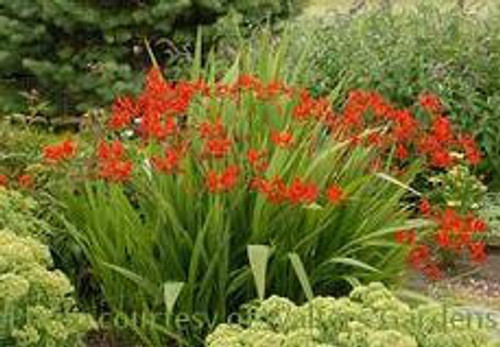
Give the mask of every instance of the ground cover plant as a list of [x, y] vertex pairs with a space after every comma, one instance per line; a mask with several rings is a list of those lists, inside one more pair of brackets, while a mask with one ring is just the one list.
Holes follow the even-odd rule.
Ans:
[[[203, 71], [199, 61], [193, 68], [191, 80], [167, 81], [156, 65], [149, 72], [140, 97], [122, 96], [115, 101], [112, 114], [95, 145], [95, 153], [78, 150], [79, 144], [71, 139], [43, 147], [44, 166], [54, 171], [51, 192], [59, 199], [60, 219], [86, 259], [108, 307], [113, 313], [192, 314], [200, 313], [218, 322], [256, 295], [277, 294], [299, 301], [314, 293], [342, 293], [357, 282], [398, 281], [408, 261], [430, 278], [437, 279], [444, 273], [440, 253], [443, 248], [478, 263], [485, 261], [484, 225], [471, 211], [451, 209], [429, 202], [410, 186], [417, 174], [430, 166], [443, 171], [458, 165], [478, 165], [481, 155], [471, 135], [460, 133], [443, 113], [441, 101], [432, 94], [421, 94], [417, 109], [398, 108], [376, 92], [353, 90], [341, 109], [334, 109], [329, 98], [315, 98], [306, 89], [294, 84], [294, 75], [283, 75], [283, 48], [274, 52], [270, 45], [257, 57], [243, 53], [225, 75], [219, 75], [211, 64]], [[180, 330], [168, 325], [133, 328], [143, 344], [161, 345], [166, 338], [196, 345], [207, 328], [194, 332], [192, 325]], [[436, 232], [447, 232], [450, 242], [444, 244], [436, 243]], [[413, 112], [426, 112], [428, 122], [419, 122]], [[415, 213], [417, 203], [425, 218], [410, 220]]]
[[48, 247], [31, 237], [19, 236], [7, 229], [1, 229], [0, 234], [0, 310], [2, 314], [0, 321], [0, 343], [4, 346], [74, 346], [81, 345], [83, 338], [87, 332], [98, 327], [90, 315], [78, 312], [76, 303], [72, 297], [73, 289], [68, 279], [62, 272], [50, 269], [52, 265], [52, 261]]
[[[330, 297], [317, 297], [302, 306], [298, 306], [287, 299], [274, 296], [245, 308], [242, 314], [241, 324], [223, 324], [207, 337], [207, 347], [256, 346], [295, 346], [384, 347], [388, 346], [407, 347], [450, 347], [454, 346], [487, 347], [489, 338], [487, 328], [494, 323], [486, 317], [466, 317], [464, 313], [457, 313], [455, 309], [436, 304], [423, 305], [413, 308], [402, 302], [392, 293], [379, 283], [373, 283], [368, 286], [361, 286], [354, 289], [348, 297], [337, 299]], [[453, 317], [462, 317], [458, 321]]]
[[78, 311], [78, 307], [73, 297], [73, 288], [69, 280], [61, 271], [53, 269], [53, 261], [47, 245], [42, 242], [48, 240], [50, 235], [48, 223], [37, 218], [37, 204], [33, 199], [13, 190], [0, 186], [0, 345], [5, 346], [76, 346], [81, 344], [86, 333], [98, 327], [91, 316]]

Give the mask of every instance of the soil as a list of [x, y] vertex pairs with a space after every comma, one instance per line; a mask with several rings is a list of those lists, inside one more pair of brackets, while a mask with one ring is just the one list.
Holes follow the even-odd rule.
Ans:
[[500, 311], [500, 248], [496, 247], [489, 250], [489, 258], [487, 262], [481, 266], [473, 269], [464, 268], [457, 271], [459, 275], [444, 279], [438, 282], [430, 282], [425, 280], [419, 275], [414, 275], [409, 282], [409, 288], [416, 291], [424, 293], [436, 299], [451, 299], [455, 301], [459, 304], [464, 304], [487, 307]]

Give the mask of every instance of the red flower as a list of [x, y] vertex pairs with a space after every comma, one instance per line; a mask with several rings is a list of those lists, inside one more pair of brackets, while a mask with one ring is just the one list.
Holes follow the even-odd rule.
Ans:
[[140, 110], [138, 106], [135, 102], [131, 97], [126, 96], [124, 97], [120, 97], [115, 100], [113, 106], [112, 116], [108, 122], [108, 127], [113, 130], [120, 130], [126, 127], [130, 124], [134, 117], [139, 116]]
[[448, 208], [438, 217], [438, 222], [441, 229], [451, 231], [457, 232], [461, 230], [462, 226], [462, 221], [459, 215], [452, 209]]
[[0, 187], [7, 187], [8, 183], [8, 181], [9, 181], [7, 176], [2, 174], [0, 174]]
[[441, 149], [431, 153], [431, 165], [437, 168], [446, 168], [450, 167], [453, 163], [453, 159], [450, 154], [450, 153], [445, 150], [445, 149]]
[[432, 137], [433, 135], [440, 144], [448, 143], [454, 139], [454, 135], [452, 129], [451, 123], [447, 117], [441, 116], [437, 116], [434, 120], [433, 125], [432, 123], [431, 129]]
[[397, 243], [403, 244], [407, 243], [408, 244], [415, 244], [417, 240], [417, 235], [415, 230], [400, 230], [395, 232], [394, 236]]
[[314, 183], [306, 183], [302, 182], [299, 178], [296, 178], [287, 190], [287, 196], [290, 201], [291, 202], [296, 204], [301, 203], [311, 204], [315, 201], [318, 195], [318, 189]]
[[214, 138], [222, 138], [226, 137], [226, 131], [222, 122], [220, 118], [217, 118], [213, 123], [209, 122], [204, 122], [200, 124], [199, 129], [201, 137], [205, 139]]
[[250, 164], [254, 170], [259, 171], [265, 171], [268, 165], [267, 161], [265, 159], [266, 153], [263, 149], [263, 151], [259, 151], [256, 149], [249, 149], [247, 152], [247, 159]]
[[122, 159], [125, 153], [124, 147], [122, 142], [116, 140], [109, 144], [105, 141], [101, 141], [98, 145], [97, 151], [98, 159], [102, 161], [111, 160], [117, 160]]
[[43, 154], [45, 161], [51, 164], [55, 164], [68, 159], [72, 158], [76, 153], [77, 147], [76, 143], [70, 140], [66, 140], [59, 144], [51, 145], [47, 146], [43, 148]]
[[236, 87], [247, 91], [253, 89], [258, 88], [262, 86], [262, 82], [257, 78], [254, 76], [248, 74], [244, 74], [239, 76], [238, 80], [236, 83]]
[[299, 103], [295, 106], [293, 110], [293, 114], [294, 118], [300, 121], [308, 120], [313, 118], [317, 120], [332, 118], [334, 114], [329, 100], [325, 98], [316, 99], [312, 98], [307, 90], [302, 90], [300, 93], [300, 99]]
[[282, 131], [284, 132], [272, 132], [271, 135], [271, 140], [278, 146], [282, 148], [286, 148], [290, 146], [293, 140], [293, 136], [290, 132], [286, 131]]
[[369, 134], [367, 138], [368, 143], [376, 147], [381, 147], [384, 143], [384, 139], [380, 133], [376, 132]]
[[34, 179], [31, 175], [27, 174], [23, 174], [23, 175], [18, 176], [17, 180], [19, 185], [21, 188], [26, 189], [31, 188], [34, 184]]
[[230, 139], [226, 138], [209, 138], [205, 143], [204, 148], [204, 152], [216, 158], [222, 158], [226, 156], [231, 148], [232, 142]]
[[419, 210], [422, 215], [426, 217], [429, 217], [432, 213], [432, 207], [428, 199], [424, 198], [425, 199], [422, 199], [419, 206]]
[[99, 172], [99, 176], [104, 179], [110, 182], [122, 183], [130, 179], [133, 167], [132, 162], [128, 161], [112, 160], [105, 162], [101, 163]]
[[236, 184], [238, 179], [239, 171], [240, 171], [238, 167], [234, 165], [230, 165], [226, 169], [222, 174], [220, 178], [221, 184], [223, 188], [223, 189], [227, 191], [232, 189]]
[[354, 135], [349, 138], [349, 146], [352, 148], [354, 148], [362, 143], [361, 139], [359, 135]]
[[116, 140], [110, 144], [103, 141], [98, 144], [97, 154], [99, 162], [99, 176], [104, 179], [111, 182], [117, 182], [119, 183], [127, 181], [131, 175], [133, 167], [132, 162], [124, 160], [125, 152], [123, 145], [120, 141]]
[[439, 113], [443, 110], [443, 106], [441, 101], [435, 94], [427, 93], [425, 94], [421, 94], [419, 97], [419, 102], [420, 106], [429, 112], [435, 114]]
[[444, 248], [446, 248], [450, 247], [451, 243], [450, 233], [449, 230], [442, 229], [444, 230], [439, 230], [437, 234], [436, 235], [436, 241], [438, 245]]
[[396, 231], [394, 235], [395, 240], [397, 243], [404, 244], [406, 241], [406, 231], [404, 230], [398, 230], [400, 231]]
[[400, 160], [404, 160], [408, 158], [409, 154], [408, 150], [407, 149], [404, 145], [400, 144], [399, 143], [396, 147], [396, 157]]
[[392, 117], [395, 123], [394, 127], [392, 131], [395, 140], [401, 143], [410, 141], [414, 137], [418, 130], [418, 122], [409, 110], [397, 110], [392, 113]]
[[435, 281], [439, 280], [443, 278], [443, 273], [436, 263], [430, 262], [423, 267], [422, 271], [425, 276], [430, 280]]
[[166, 149], [164, 157], [153, 157], [152, 162], [155, 169], [165, 174], [170, 174], [179, 170], [179, 164], [182, 158], [182, 154], [179, 150], [171, 149]]
[[257, 178], [252, 181], [251, 187], [256, 190], [265, 195], [268, 201], [274, 204], [278, 204], [281, 203], [287, 199], [287, 189], [286, 185], [282, 179], [277, 176], [271, 180], [267, 180], [262, 178]]
[[220, 174], [213, 170], [210, 170], [207, 175], [205, 180], [205, 184], [209, 192], [213, 193], [226, 192], [232, 189], [236, 185], [238, 178], [239, 172], [239, 168], [234, 165], [229, 166]]
[[418, 147], [420, 152], [424, 154], [428, 154], [429, 155], [436, 151], [441, 150], [442, 150], [442, 147], [436, 139], [436, 138], [432, 136], [425, 135], [423, 136], [422, 136], [418, 143]]
[[374, 114], [378, 117], [381, 117], [389, 115], [393, 110], [391, 105], [379, 94], [375, 92], [373, 92], [369, 94], [368, 101], [369, 104], [373, 110]]
[[430, 251], [427, 245], [416, 245], [410, 252], [409, 257], [409, 261], [412, 266], [417, 269], [421, 267], [423, 263], [428, 261], [430, 255]]
[[487, 228], [488, 228], [487, 224], [482, 220], [477, 218], [473, 218], [471, 222], [470, 227], [472, 231], [482, 233], [486, 232]]
[[477, 165], [481, 160], [481, 153], [479, 150], [475, 141], [471, 135], [463, 135], [459, 141], [459, 142], [463, 149], [465, 153], [467, 161], [472, 165]]
[[210, 170], [207, 175], [205, 180], [205, 184], [209, 191], [213, 193], [219, 191], [220, 187], [220, 181], [219, 176], [215, 170]]
[[485, 262], [487, 258], [486, 251], [486, 245], [483, 241], [479, 241], [470, 244], [469, 247], [470, 252], [471, 260], [477, 263], [481, 263]]
[[327, 189], [326, 195], [331, 204], [337, 204], [339, 203], [345, 198], [343, 190], [338, 186], [334, 184]]

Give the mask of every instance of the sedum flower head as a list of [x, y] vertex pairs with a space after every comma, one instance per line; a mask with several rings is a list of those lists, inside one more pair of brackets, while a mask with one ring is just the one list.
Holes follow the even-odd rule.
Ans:
[[349, 297], [339, 299], [319, 297], [299, 307], [286, 299], [274, 296], [262, 302], [257, 309], [258, 314], [248, 327], [233, 325], [220, 325], [207, 339], [208, 347], [231, 347], [236, 346], [255, 347], [259, 346], [266, 347], [282, 346], [291, 347], [307, 346], [338, 347], [451, 347], [465, 346], [472, 347], [486, 346], [487, 336], [485, 331], [464, 326], [445, 326], [439, 323], [439, 319], [443, 314], [443, 307], [427, 305], [413, 309], [401, 301], [389, 290], [379, 282], [354, 289]]
[[80, 345], [81, 339], [88, 331], [97, 328], [96, 324], [90, 315], [80, 313], [75, 307], [75, 302], [71, 295], [73, 288], [67, 277], [60, 271], [51, 271], [52, 260], [47, 247], [31, 237], [20, 236], [11, 231], [5, 230], [0, 230], [0, 310], [7, 313], [7, 327], [3, 326], [0, 321], [0, 341], [4, 338], [3, 333], [7, 332], [7, 338], [14, 339], [18, 346], [75, 346]]

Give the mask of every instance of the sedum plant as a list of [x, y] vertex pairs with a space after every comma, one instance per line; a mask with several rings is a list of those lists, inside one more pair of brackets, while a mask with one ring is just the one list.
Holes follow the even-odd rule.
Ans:
[[211, 347], [231, 347], [236, 346], [255, 347], [278, 346], [297, 347], [301, 346], [342, 347], [451, 347], [455, 346], [484, 347], [488, 345], [488, 338], [486, 321], [477, 320], [454, 320], [458, 313], [449, 308], [431, 304], [412, 308], [400, 300], [380, 283], [355, 288], [348, 297], [337, 299], [330, 297], [317, 297], [303, 305], [298, 306], [288, 299], [273, 296], [261, 302], [246, 307], [240, 324], [221, 324], [206, 338], [206, 346]]
[[17, 235], [13, 232], [3, 228], [0, 232], [0, 309], [2, 313], [0, 321], [0, 345], [8, 346], [79, 346], [83, 344], [82, 339], [87, 332], [97, 327], [91, 316], [78, 312], [75, 302], [71, 296], [73, 289], [69, 281], [61, 271], [51, 271], [52, 261], [48, 248], [35, 239]]
[[38, 203], [33, 199], [20, 193], [19, 191], [13, 190], [0, 186], [0, 229], [8, 229], [14, 231], [17, 235], [24, 236], [32, 236], [44, 241], [48, 238], [50, 229], [48, 225], [37, 217]]

